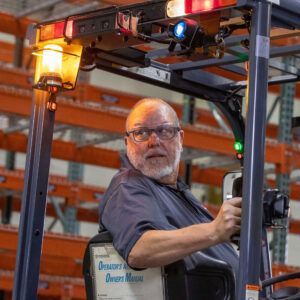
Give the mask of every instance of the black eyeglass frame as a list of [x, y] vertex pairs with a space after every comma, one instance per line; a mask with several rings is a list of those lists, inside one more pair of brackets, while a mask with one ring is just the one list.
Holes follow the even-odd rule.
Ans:
[[[126, 136], [130, 137], [130, 133], [132, 134], [133, 138], [134, 141], [140, 143], [138, 142], [143, 142], [148, 140], [154, 131], [159, 138], [159, 139], [164, 140], [169, 140], [173, 139], [176, 135], [176, 133], [180, 132], [181, 128], [177, 126], [159, 126], [154, 129], [152, 128], [146, 128], [142, 127], [131, 131], [126, 131]], [[174, 134], [172, 137], [166, 139], [162, 139], [160, 138], [158, 133], [157, 132], [158, 129], [163, 127], [170, 128], [174, 129], [173, 130]], [[150, 133], [147, 139], [139, 141], [135, 139], [135, 135], [134, 132], [135, 132], [142, 129], [145, 129], [149, 131], [150, 131]]]

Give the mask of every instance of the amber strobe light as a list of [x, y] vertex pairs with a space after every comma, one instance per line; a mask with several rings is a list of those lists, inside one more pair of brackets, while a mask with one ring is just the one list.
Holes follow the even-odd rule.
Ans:
[[201, 12], [210, 11], [221, 8], [229, 6], [233, 6], [237, 4], [237, 0], [168, 0], [166, 9], [168, 17], [172, 17], [183, 16], [187, 14], [197, 13]]
[[59, 86], [59, 88], [62, 84], [62, 60], [63, 48], [58, 45], [48, 45], [43, 49], [42, 68], [41, 77], [45, 78], [47, 85], [54, 86]]

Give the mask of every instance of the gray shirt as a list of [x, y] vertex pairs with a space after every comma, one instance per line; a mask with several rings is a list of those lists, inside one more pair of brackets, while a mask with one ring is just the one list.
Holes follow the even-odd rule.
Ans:
[[[127, 156], [121, 157], [122, 163], [122, 167], [112, 180], [101, 201], [99, 210], [100, 220], [100, 231], [108, 230], [113, 235], [113, 242], [114, 246], [121, 256], [127, 261], [128, 256], [133, 246], [143, 233], [149, 230], [174, 230], [195, 224], [211, 222], [214, 218], [204, 206], [193, 196], [188, 187], [179, 176], [177, 182], [177, 188], [173, 186], [162, 184], [144, 175], [130, 164]], [[225, 261], [231, 265], [236, 274], [238, 270], [238, 255], [229, 243], [224, 243], [201, 250], [207, 255], [217, 259]]]

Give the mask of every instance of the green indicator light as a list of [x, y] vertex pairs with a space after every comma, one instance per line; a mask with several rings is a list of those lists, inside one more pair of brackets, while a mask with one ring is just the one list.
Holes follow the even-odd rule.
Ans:
[[243, 151], [243, 147], [242, 143], [238, 142], [235, 142], [234, 147], [235, 150], [239, 152], [242, 152]]

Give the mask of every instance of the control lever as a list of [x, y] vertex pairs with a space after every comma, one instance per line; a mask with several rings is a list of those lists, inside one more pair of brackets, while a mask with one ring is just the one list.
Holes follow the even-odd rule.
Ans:
[[[234, 178], [232, 189], [232, 197], [242, 197], [243, 179], [242, 175], [241, 177]], [[234, 235], [231, 238], [232, 243], [236, 244], [238, 247], [239, 249], [240, 243], [240, 235], [238, 234]]]

